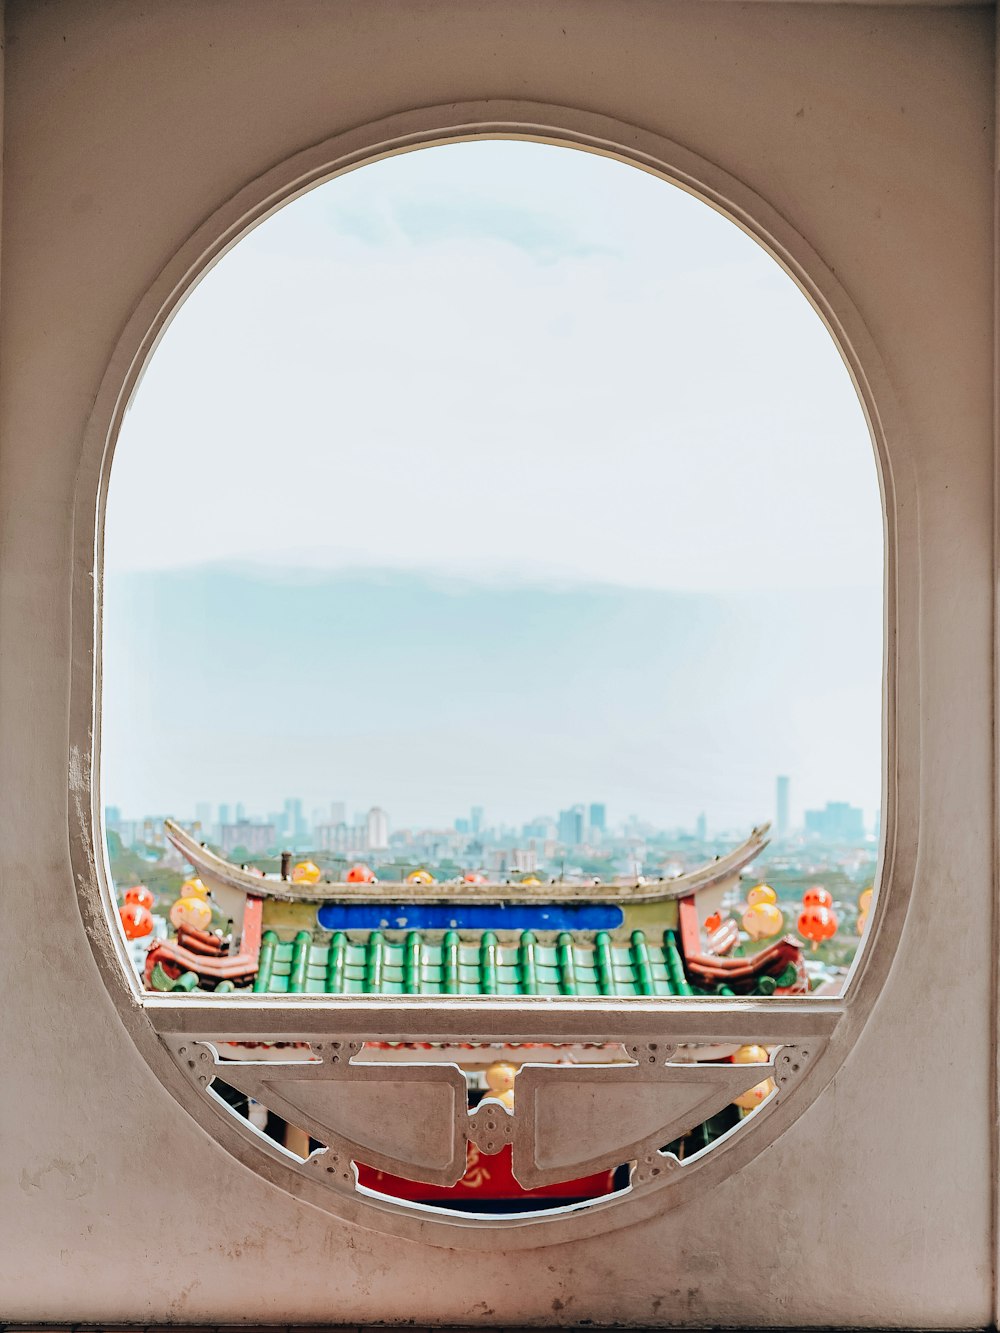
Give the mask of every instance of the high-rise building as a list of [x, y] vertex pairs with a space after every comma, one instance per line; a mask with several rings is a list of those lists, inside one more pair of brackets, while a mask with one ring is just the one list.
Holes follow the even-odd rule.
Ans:
[[273, 824], [252, 822], [244, 819], [231, 823], [222, 824], [220, 828], [220, 840], [223, 852], [226, 856], [238, 848], [245, 848], [250, 854], [261, 854], [267, 852], [276, 844], [277, 832]]
[[484, 810], [483, 806], [472, 806], [470, 814], [470, 826], [472, 834], [477, 834], [481, 832], [483, 826]]
[[288, 839], [294, 842], [305, 838], [308, 831], [303, 808], [303, 801], [299, 798], [286, 798], [284, 802], [285, 826], [285, 834]]
[[105, 827], [110, 830], [117, 831], [122, 821], [121, 809], [117, 806], [107, 805], [104, 810], [105, 820]]
[[350, 852], [363, 850], [362, 840], [344, 820], [336, 823], [331, 822], [317, 824], [314, 830], [314, 839], [317, 849], [327, 851]]
[[823, 810], [805, 811], [805, 833], [831, 843], [861, 843], [864, 839], [864, 822], [862, 809], [850, 806], [847, 802], [828, 802]]
[[115, 829], [124, 847], [130, 847], [141, 842], [142, 826], [141, 821], [123, 819], [119, 821]]
[[774, 805], [775, 809], [774, 832], [777, 838], [787, 838], [791, 830], [791, 818], [789, 812], [788, 798], [792, 780], [781, 773], [775, 781]]
[[589, 809], [589, 827], [593, 832], [602, 833], [606, 830], [606, 807], [604, 803], [591, 803]]
[[583, 805], [575, 805], [571, 809], [559, 812], [558, 821], [558, 833], [559, 841], [567, 846], [578, 846], [583, 843], [585, 830], [585, 813]]
[[469, 820], [461, 817], [455, 819], [455, 829], [458, 834], [467, 835], [470, 831], [471, 826]]
[[526, 839], [536, 839], [541, 840], [552, 839], [556, 831], [556, 826], [553, 820], [547, 816], [539, 815], [524, 825], [521, 832], [521, 836]]
[[164, 847], [166, 843], [162, 816], [146, 816], [141, 825], [141, 840], [144, 845], [151, 847]]
[[219, 822], [220, 826], [228, 824], [231, 822], [231, 817], [229, 804], [219, 804]]
[[534, 874], [538, 867], [537, 850], [515, 847], [510, 849], [504, 848], [490, 849], [487, 860], [487, 867], [491, 874], [518, 873]]
[[388, 817], [385, 811], [379, 807], [372, 807], [368, 812], [366, 822], [366, 843], [368, 850], [374, 851], [387, 849], [389, 844], [389, 830]]

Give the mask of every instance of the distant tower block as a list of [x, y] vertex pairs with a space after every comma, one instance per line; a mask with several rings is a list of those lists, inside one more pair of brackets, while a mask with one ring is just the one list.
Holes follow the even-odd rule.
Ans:
[[388, 816], [381, 807], [373, 807], [368, 811], [366, 823], [366, 843], [368, 850], [384, 850], [388, 848], [389, 842]]
[[558, 833], [559, 841], [569, 848], [583, 845], [585, 833], [585, 811], [583, 805], [577, 804], [570, 809], [559, 812], [558, 823]]
[[790, 826], [789, 807], [790, 780], [788, 776], [781, 775], [776, 778], [776, 835], [779, 840], [788, 836]]

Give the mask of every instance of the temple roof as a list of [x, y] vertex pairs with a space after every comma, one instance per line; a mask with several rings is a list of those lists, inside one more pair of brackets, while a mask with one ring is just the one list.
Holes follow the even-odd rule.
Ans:
[[[686, 996], [702, 993], [687, 981], [675, 932], [667, 930], [658, 941], [635, 929], [628, 943], [615, 943], [605, 931], [588, 939], [565, 931], [554, 944], [541, 944], [529, 930], [522, 933], [517, 943], [501, 943], [488, 931], [476, 942], [463, 942], [455, 931], [434, 940], [415, 930], [398, 943], [375, 931], [364, 941], [353, 941], [338, 931], [326, 942], [318, 942], [303, 930], [290, 942], [282, 942], [273, 931], [264, 933], [254, 991], [261, 993], [358, 994], [617, 996]], [[775, 989], [772, 978], [761, 978], [765, 986]]]

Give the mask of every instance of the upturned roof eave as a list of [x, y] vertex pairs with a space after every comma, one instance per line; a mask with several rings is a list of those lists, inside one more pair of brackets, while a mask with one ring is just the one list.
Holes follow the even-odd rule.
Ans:
[[690, 896], [737, 875], [768, 845], [769, 822], [753, 829], [746, 840], [730, 852], [690, 872], [671, 879], [652, 882], [634, 881], [624, 884], [581, 884], [561, 882], [536, 885], [508, 884], [416, 885], [396, 880], [365, 884], [326, 881], [310, 884], [264, 878], [244, 870], [203, 846], [175, 821], [167, 819], [164, 825], [169, 840], [211, 888], [213, 882], [249, 895], [289, 902], [388, 903], [418, 901], [422, 903], [463, 904], [615, 903], [622, 905], [668, 901]]

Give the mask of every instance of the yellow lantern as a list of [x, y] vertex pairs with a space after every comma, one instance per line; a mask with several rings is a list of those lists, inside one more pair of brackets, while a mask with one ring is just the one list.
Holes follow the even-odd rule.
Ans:
[[870, 887], [864, 890], [859, 897], [858, 902], [858, 906], [859, 912], [857, 924], [857, 931], [859, 936], [863, 934], [866, 926], [874, 890]]
[[747, 1044], [738, 1048], [731, 1057], [731, 1063], [738, 1064], [767, 1064], [770, 1058], [769, 1053], [764, 1046], [757, 1044]]
[[203, 900], [207, 900], [209, 895], [208, 889], [199, 878], [189, 878], [181, 886], [179, 898], [197, 898]]
[[499, 1101], [509, 1109], [513, 1109], [514, 1101], [514, 1088], [517, 1066], [505, 1061], [497, 1061], [488, 1066], [485, 1072], [485, 1076], [489, 1091], [486, 1096], [490, 1099]]
[[768, 1078], [734, 1099], [734, 1104], [745, 1112], [752, 1111], [764, 1101], [774, 1089], [775, 1085], [773, 1078]]
[[774, 905], [777, 901], [777, 896], [775, 890], [769, 885], [762, 883], [751, 889], [747, 897], [748, 906], [752, 907], [760, 905], [769, 904]]
[[[733, 1100], [734, 1104], [745, 1112], [752, 1110], [759, 1106], [774, 1089], [775, 1085], [772, 1078], [767, 1078]], [[740, 1047], [731, 1057], [731, 1062], [739, 1065], [768, 1063], [770, 1057], [766, 1048], [758, 1044], [748, 1044]]]
[[406, 879], [406, 883], [417, 885], [429, 885], [435, 883], [434, 877], [425, 869], [420, 869], [408, 875]]
[[296, 883], [315, 884], [321, 880], [321, 870], [314, 862], [308, 860], [295, 864], [292, 873], [292, 881]]
[[541, 879], [535, 875], [528, 875], [519, 882], [523, 885], [532, 886], [537, 886], [541, 884]]
[[749, 907], [742, 917], [742, 926], [752, 940], [759, 941], [779, 934], [784, 927], [784, 918], [782, 912], [773, 903], [760, 902]]
[[204, 899], [194, 896], [180, 897], [172, 906], [169, 913], [171, 924], [178, 930], [182, 925], [203, 931], [208, 929], [211, 923], [211, 909]]

